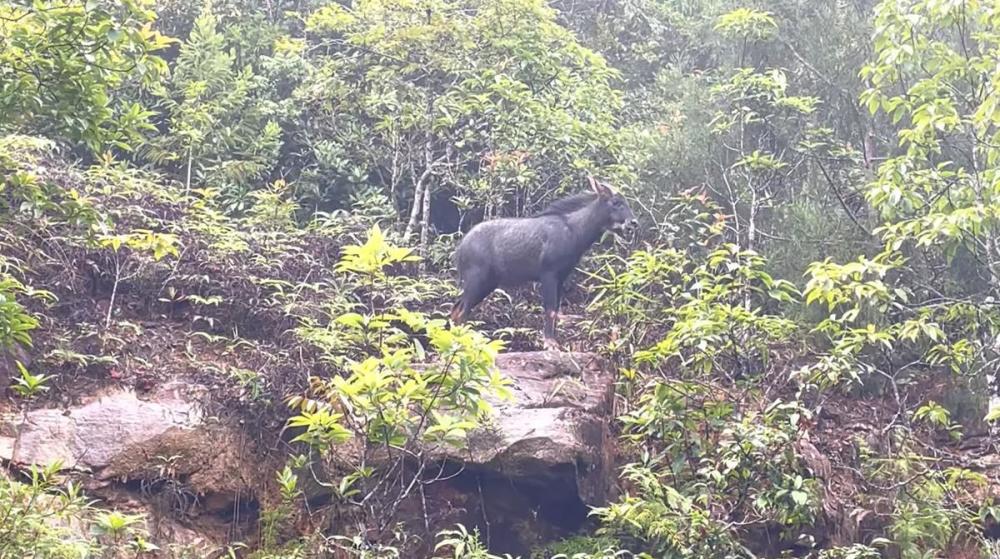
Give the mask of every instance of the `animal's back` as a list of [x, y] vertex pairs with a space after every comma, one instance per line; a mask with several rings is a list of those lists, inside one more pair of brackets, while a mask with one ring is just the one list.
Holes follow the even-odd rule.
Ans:
[[473, 227], [465, 236], [457, 248], [455, 257], [460, 280], [474, 268], [480, 273], [487, 273], [500, 285], [512, 285], [537, 279], [543, 248], [543, 220], [536, 218], [501, 218], [480, 223]]

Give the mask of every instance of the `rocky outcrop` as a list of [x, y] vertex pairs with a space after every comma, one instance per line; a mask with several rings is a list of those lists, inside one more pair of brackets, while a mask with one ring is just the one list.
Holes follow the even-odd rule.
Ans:
[[614, 445], [608, 428], [612, 409], [614, 376], [604, 361], [594, 354], [553, 352], [504, 353], [498, 359], [498, 366], [512, 382], [513, 401], [495, 403], [495, 414], [492, 425], [473, 434], [469, 444], [470, 454], [464, 457], [467, 465], [479, 465], [510, 477], [532, 479], [544, 482], [556, 471], [571, 470], [580, 500], [587, 504], [604, 504], [609, 496], [611, 475], [611, 452]]
[[[111, 389], [66, 409], [46, 408], [0, 414], [0, 460], [21, 467], [61, 461], [66, 470], [83, 477], [88, 492], [119, 508], [153, 513], [151, 531], [163, 537], [214, 544], [223, 543], [229, 523], [252, 520], [248, 505], [253, 509], [278, 465], [262, 459], [239, 430], [217, 423], [203, 409], [212, 396], [206, 388], [174, 383], [142, 395], [123, 389]], [[467, 449], [439, 454], [436, 459], [462, 473], [428, 486], [420, 506], [424, 511], [410, 518], [423, 518], [430, 508], [432, 531], [459, 523], [478, 527], [496, 552], [525, 553], [532, 545], [577, 531], [587, 520], [588, 506], [602, 505], [612, 497], [614, 441], [609, 428], [613, 398], [613, 373], [599, 357], [588, 353], [534, 352], [501, 354], [497, 363], [503, 374], [511, 380], [512, 400], [493, 402], [495, 413], [489, 424], [471, 435]], [[198, 521], [185, 524], [172, 521], [198, 516]]]
[[495, 414], [490, 425], [472, 434], [467, 452], [454, 452], [449, 459], [465, 464], [463, 474], [431, 490], [443, 509], [455, 511], [450, 518], [437, 520], [442, 525], [457, 522], [478, 527], [495, 552], [526, 553], [534, 544], [564, 536], [577, 530], [586, 522], [589, 507], [603, 505], [612, 497], [614, 479], [614, 439], [610, 433], [614, 388], [614, 374], [606, 363], [595, 354], [545, 351], [501, 354], [497, 366], [512, 382], [513, 400], [494, 403]]
[[[241, 434], [214, 421], [204, 413], [201, 403], [208, 397], [206, 388], [172, 383], [140, 398], [133, 390], [111, 389], [66, 409], [46, 408], [0, 414], [0, 460], [18, 468], [47, 465], [59, 461], [67, 475], [79, 478], [90, 496], [99, 498], [115, 508], [147, 514], [150, 531], [175, 543], [198, 541], [210, 547], [225, 543], [229, 518], [241, 509], [255, 506], [256, 493], [264, 476], [263, 466], [244, 442]], [[174, 521], [188, 520], [199, 516], [197, 532]]]
[[[158, 439], [172, 433], [189, 431], [203, 424], [203, 418], [194, 393], [183, 394], [178, 387], [166, 387], [149, 399], [141, 400], [134, 392], [115, 390], [94, 398], [80, 406], [65, 410], [52, 408], [32, 410], [23, 415], [15, 413], [0, 418], [0, 448], [8, 448], [9, 456], [0, 456], [16, 465], [43, 465], [59, 461], [67, 469], [100, 473], [140, 446], [146, 446], [148, 451], [154, 452]], [[118, 476], [130, 473], [119, 471]]]

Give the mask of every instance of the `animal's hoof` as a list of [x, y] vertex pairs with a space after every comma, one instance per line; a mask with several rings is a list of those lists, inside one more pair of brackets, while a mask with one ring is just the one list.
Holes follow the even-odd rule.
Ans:
[[543, 338], [543, 349], [549, 351], [562, 351], [562, 349], [558, 342], [554, 339], [548, 338]]

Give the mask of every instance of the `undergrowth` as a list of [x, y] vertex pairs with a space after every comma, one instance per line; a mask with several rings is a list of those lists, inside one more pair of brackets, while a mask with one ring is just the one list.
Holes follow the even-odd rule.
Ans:
[[[361, 557], [399, 557], [422, 545], [398, 515], [402, 505], [445, 474], [432, 466], [438, 449], [461, 449], [469, 433], [488, 419], [487, 393], [506, 390], [492, 360], [505, 344], [532, 346], [531, 304], [496, 301], [487, 310], [498, 328], [449, 328], [442, 317], [456, 291], [441, 258], [418, 260], [376, 210], [318, 216], [300, 223], [299, 208], [283, 182], [275, 181], [240, 217], [226, 213], [212, 188], [190, 189], [108, 159], [82, 172], [62, 163], [51, 144], [30, 137], [6, 137], [0, 151], [5, 167], [0, 274], [0, 341], [16, 362], [11, 390], [22, 410], [80, 391], [82, 386], [153, 385], [177, 378], [219, 388], [217, 400], [238, 405], [218, 410], [225, 418], [253, 421], [253, 436], [266, 441], [285, 427], [296, 434], [288, 464], [268, 485], [274, 495], [261, 513], [253, 557], [308, 557], [333, 552]], [[823, 516], [824, 482], [816, 458], [799, 452], [808, 432], [821, 436], [816, 414], [843, 389], [876, 381], [847, 375], [842, 363], [823, 357], [789, 376], [813, 332], [783, 316], [783, 310], [801, 304], [802, 295], [791, 283], [770, 277], [763, 257], [725, 242], [710, 200], [688, 194], [675, 199], [676, 227], [623, 258], [613, 255], [588, 261], [584, 281], [592, 293], [581, 329], [567, 329], [574, 342], [598, 348], [620, 367], [618, 425], [623, 440], [622, 497], [592, 512], [602, 522], [598, 532], [535, 550], [534, 557], [748, 557], [796, 549], [830, 558], [866, 558], [872, 547], [824, 548], [813, 529]], [[961, 435], [946, 409], [932, 402], [902, 417], [884, 440], [863, 439], [857, 443], [854, 482], [878, 493], [866, 507], [888, 497], [894, 510], [882, 521], [886, 538], [867, 542], [909, 557], [977, 540], [978, 528], [995, 510], [981, 496], [984, 479], [925, 446], [926, 437]], [[53, 483], [56, 466], [23, 483], [6, 479], [0, 505], [19, 520], [3, 531], [5, 544], [67, 557], [131, 544], [136, 554], [151, 550], [138, 518], [91, 508], [74, 485]], [[332, 472], [343, 466], [344, 451], [352, 464], [325, 483], [351, 532], [295, 531], [308, 514], [301, 481], [318, 469]], [[473, 529], [458, 527], [439, 533], [437, 556], [492, 559]], [[88, 538], [65, 525], [93, 525], [97, 535]], [[761, 533], [777, 543], [775, 548], [760, 547]], [[825, 298], [837, 297], [837, 286], [827, 282]], [[815, 280], [805, 291], [808, 299], [821, 287]]]

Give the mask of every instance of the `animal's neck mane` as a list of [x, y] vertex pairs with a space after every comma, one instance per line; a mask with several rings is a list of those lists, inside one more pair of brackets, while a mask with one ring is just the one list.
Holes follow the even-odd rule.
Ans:
[[543, 210], [534, 216], [568, 215], [590, 204], [597, 198], [597, 194], [590, 192], [582, 192], [553, 202]]

